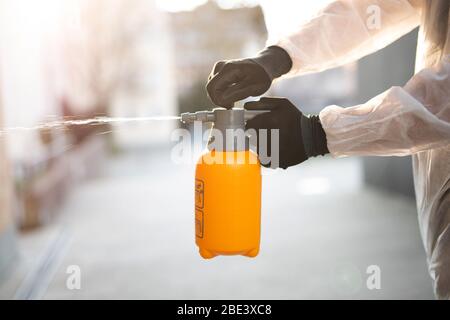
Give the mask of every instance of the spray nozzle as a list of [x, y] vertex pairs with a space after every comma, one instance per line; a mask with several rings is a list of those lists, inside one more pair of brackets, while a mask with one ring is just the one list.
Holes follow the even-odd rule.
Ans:
[[196, 121], [207, 122], [214, 122], [215, 118], [214, 111], [198, 111], [200, 112], [190, 113], [185, 113], [181, 114], [181, 122], [189, 124], [190, 123], [192, 123]]

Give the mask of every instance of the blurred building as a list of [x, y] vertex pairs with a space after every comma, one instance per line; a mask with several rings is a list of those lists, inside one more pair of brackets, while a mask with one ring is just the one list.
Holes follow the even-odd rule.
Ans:
[[8, 278], [17, 254], [15, 237], [17, 229], [35, 228], [47, 222], [60, 212], [61, 206], [74, 185], [81, 180], [98, 174], [112, 142], [120, 148], [169, 141], [174, 122], [165, 122], [142, 125], [118, 126], [113, 134], [111, 126], [79, 126], [60, 124], [46, 127], [41, 124], [70, 120], [85, 119], [98, 116], [145, 117], [177, 114], [170, 31], [167, 16], [155, 9], [153, 0], [40, 0], [0, 0], [0, 95], [0, 283]]
[[[121, 43], [121, 56], [111, 61], [112, 65], [120, 66], [120, 74], [110, 104], [110, 114], [115, 117], [130, 117], [134, 118], [143, 117], [160, 117], [177, 115], [177, 105], [174, 69], [173, 40], [168, 15], [155, 7], [153, 0], [142, 0], [126, 1], [122, 0], [111, 15], [105, 15], [105, 19], [116, 20], [116, 24], [106, 23], [107, 27], [113, 24], [114, 28], [107, 30], [111, 34], [118, 38]], [[176, 121], [145, 121], [121, 124], [115, 124], [113, 133], [115, 144], [120, 148], [142, 148], [169, 143], [172, 130], [179, 125]], [[110, 2], [106, 0], [105, 7], [109, 6]], [[107, 45], [106, 54], [111, 51]], [[114, 42], [110, 48], [114, 50]]]
[[[0, 0], [0, 73], [5, 127], [33, 127], [46, 122], [64, 119], [84, 119], [99, 116], [144, 117], [176, 114], [176, 99], [172, 59], [171, 36], [167, 16], [155, 9], [153, 0], [73, 0], [69, 1], [47, 0], [40, 1], [24, 0], [12, 1]], [[11, 167], [10, 172], [16, 200], [13, 204], [15, 220], [20, 227], [34, 227], [47, 221], [55, 214], [71, 188], [77, 181], [96, 174], [100, 171], [102, 160], [112, 142], [118, 147], [142, 146], [169, 140], [174, 122], [148, 122], [143, 124], [119, 125], [114, 128], [107, 126], [79, 126], [65, 125], [35, 130], [17, 130], [5, 136], [3, 140]]]
[[242, 7], [230, 9], [221, 9], [215, 1], [210, 1], [190, 11], [171, 13], [171, 24], [175, 45], [176, 83], [181, 111], [190, 111], [197, 109], [205, 108], [205, 104], [210, 105], [204, 88], [208, 76], [213, 65], [220, 60], [238, 58], [254, 54], [264, 47], [267, 35], [263, 13], [261, 7]]
[[[61, 11], [61, 7], [58, 1], [53, 0], [33, 1], [22, 0], [18, 1], [0, 1], [1, 41], [0, 40], [1, 87], [4, 119], [3, 126], [8, 127], [33, 127], [43, 122], [62, 117], [61, 94], [59, 87], [59, 76], [62, 72], [60, 58], [55, 49], [57, 42], [57, 32], [60, 26], [57, 18]], [[9, 198], [16, 222], [22, 227], [35, 226], [49, 218], [65, 193], [67, 184], [71, 182], [68, 176], [70, 174], [68, 157], [63, 154], [71, 145], [71, 133], [61, 130], [18, 130], [2, 136], [7, 151], [5, 156], [10, 161], [9, 174], [15, 194]]]
[[[0, 285], [6, 278], [10, 267], [16, 255], [15, 234], [15, 230], [12, 217], [12, 184], [9, 160], [6, 150], [5, 141], [0, 132], [0, 186], [1, 184], [0, 193]], [[2, 129], [3, 123], [3, 109], [1, 91], [0, 89], [0, 130]]]
[[[74, 28], [68, 28], [64, 42], [64, 56], [66, 60], [68, 80], [67, 100], [79, 109], [95, 107], [98, 111], [116, 117], [145, 117], [171, 115], [176, 114], [176, 106], [175, 85], [173, 81], [172, 39], [166, 14], [156, 9], [153, 0], [77, 0], [80, 20], [76, 23]], [[134, 122], [130, 124], [115, 123], [112, 134], [115, 145], [120, 148], [143, 147], [164, 141], [169, 141], [170, 133], [174, 126], [174, 122]], [[68, 9], [69, 13], [75, 11]]]

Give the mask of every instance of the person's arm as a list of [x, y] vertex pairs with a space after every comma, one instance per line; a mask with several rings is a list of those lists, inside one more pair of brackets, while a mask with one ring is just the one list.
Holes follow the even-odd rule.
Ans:
[[254, 57], [234, 60], [219, 61], [214, 67], [209, 77], [206, 88], [209, 96], [214, 104], [228, 108], [232, 107], [235, 102], [251, 96], [260, 96], [269, 89], [274, 79], [286, 74], [301, 74], [320, 71], [356, 60], [387, 45], [414, 28], [419, 24], [421, 0], [337, 0], [326, 7], [307, 23], [300, 26], [298, 30], [291, 35], [266, 48]]
[[258, 142], [261, 129], [271, 130], [277, 128], [279, 138], [277, 147], [272, 147], [269, 138], [267, 147], [259, 145], [258, 154], [262, 146], [268, 153], [263, 150], [264, 154], [272, 154], [270, 150], [278, 150], [279, 163], [261, 163], [265, 166], [275, 168], [287, 168], [301, 163], [310, 158], [330, 153], [335, 157], [356, 155], [377, 156], [401, 156], [413, 154], [421, 151], [444, 147], [450, 144], [450, 56], [434, 69], [424, 69], [410, 80], [404, 88], [394, 87], [364, 104], [349, 108], [330, 106], [321, 111], [319, 117], [305, 115], [288, 100], [283, 98], [264, 98], [244, 104], [246, 109], [255, 110], [270, 110], [270, 112], [259, 115], [247, 122], [247, 129], [254, 129]]
[[418, 26], [420, 21], [420, 9], [422, 0], [337, 0], [327, 6], [306, 23], [300, 26], [297, 31], [283, 39], [269, 44], [281, 47], [288, 53], [293, 63], [289, 75], [302, 74], [321, 71], [355, 61], [364, 56], [383, 48]]
[[447, 146], [450, 142], [450, 56], [448, 56], [435, 68], [424, 69], [417, 74], [403, 87], [394, 87], [379, 95], [364, 104], [348, 108], [343, 108], [336, 106], [329, 106], [320, 112], [320, 120], [326, 135], [327, 145], [330, 152], [334, 157], [357, 155], [400, 156], [413, 154], [422, 151]]

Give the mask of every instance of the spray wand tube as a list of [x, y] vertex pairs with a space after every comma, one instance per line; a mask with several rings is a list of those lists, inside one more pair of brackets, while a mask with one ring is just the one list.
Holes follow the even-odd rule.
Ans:
[[220, 118], [220, 114], [228, 114], [230, 125], [238, 125], [240, 124], [245, 126], [245, 122], [253, 118], [258, 115], [270, 112], [270, 110], [248, 110], [236, 108], [231, 109], [217, 108], [210, 111], [200, 111], [192, 113], [185, 113], [181, 114], [181, 122], [188, 124], [196, 121], [207, 122], [211, 122], [215, 123], [216, 119]]

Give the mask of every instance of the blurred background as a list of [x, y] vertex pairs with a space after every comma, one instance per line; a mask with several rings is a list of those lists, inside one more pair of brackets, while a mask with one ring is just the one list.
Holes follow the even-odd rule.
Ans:
[[[138, 123], [86, 126], [67, 125], [37, 130], [16, 130], [0, 134], [0, 299], [168, 299], [240, 299], [288, 299], [433, 298], [431, 285], [417, 223], [410, 158], [319, 158], [287, 170], [263, 171], [262, 235], [261, 254], [255, 259], [240, 257], [220, 257], [207, 261], [200, 259], [194, 241], [194, 163], [176, 164], [171, 159], [171, 132], [179, 126], [178, 121], [149, 121]], [[283, 37], [329, 1], [127, 0], [0, 0], [0, 128], [36, 126], [40, 123], [62, 119], [86, 119], [97, 116], [128, 117], [171, 116], [184, 112], [213, 108], [203, 86], [215, 61], [252, 55], [263, 48], [267, 39]], [[393, 85], [403, 85], [413, 73], [417, 32], [413, 31], [392, 45], [356, 63], [317, 74], [278, 81], [268, 94], [287, 97], [306, 112], [316, 113], [329, 104], [348, 106], [363, 102]], [[381, 269], [381, 290], [368, 290], [366, 268], [375, 264]], [[81, 289], [72, 291], [66, 284], [72, 265], [81, 270]]]

